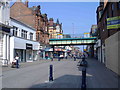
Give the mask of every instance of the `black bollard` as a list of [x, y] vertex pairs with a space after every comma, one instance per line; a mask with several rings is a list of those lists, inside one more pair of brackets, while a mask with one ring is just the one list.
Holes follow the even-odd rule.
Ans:
[[19, 63], [17, 59], [16, 62], [16, 68], [19, 68]]
[[58, 57], [58, 61], [60, 61], [61, 57]]
[[50, 69], [49, 76], [49, 81], [53, 81], [53, 65], [50, 65]]
[[74, 61], [76, 61], [76, 57], [74, 57]]
[[82, 83], [81, 88], [82, 90], [86, 90], [86, 69], [85, 66], [82, 70]]

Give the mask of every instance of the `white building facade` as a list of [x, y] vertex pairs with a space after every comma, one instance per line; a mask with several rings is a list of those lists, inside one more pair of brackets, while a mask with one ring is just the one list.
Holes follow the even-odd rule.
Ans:
[[40, 59], [38, 57], [38, 53], [40, 45], [39, 42], [36, 41], [36, 30], [30, 26], [27, 25], [19, 21], [12, 18], [11, 17], [11, 22], [10, 22], [12, 27], [14, 27], [10, 30], [12, 31], [10, 32], [12, 36], [11, 35], [10, 42], [10, 62], [12, 62], [13, 61], [15, 56], [18, 54], [19, 58], [19, 61], [22, 62], [31, 62], [35, 60], [36, 60]]
[[8, 64], [10, 57], [10, 53], [9, 55], [10, 51], [10, 41], [9, 43], [10, 39], [10, 28], [12, 28], [8, 25], [10, 25], [10, 2], [7, 0], [1, 0], [0, 3], [0, 63], [3, 63], [0, 65], [4, 65], [2, 66], [7, 65], [8, 65]]

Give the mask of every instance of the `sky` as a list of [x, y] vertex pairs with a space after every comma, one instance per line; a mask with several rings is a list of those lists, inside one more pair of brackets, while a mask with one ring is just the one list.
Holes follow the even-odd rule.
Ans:
[[41, 7], [41, 13], [46, 13], [48, 16], [48, 18], [54, 18], [55, 23], [57, 19], [58, 18], [60, 22], [61, 22], [63, 27], [62, 28], [64, 33], [66, 34], [70, 33], [68, 34], [80, 34], [86, 32], [90, 32], [91, 25], [96, 24], [96, 10], [99, 3], [97, 2], [31, 2], [30, 4], [29, 2], [29, 7], [40, 5]]
[[54, 18], [54, 22], [56, 22], [57, 18], [59, 19], [60, 23], [62, 23], [62, 27], [64, 34], [81, 34], [85, 32], [90, 32], [91, 25], [96, 24], [96, 10], [99, 3], [97, 2], [29, 2], [29, 7], [40, 5], [41, 7], [41, 12], [42, 14], [46, 13], [48, 16], [48, 18]]
[[[82, 34], [86, 32], [90, 32], [90, 31], [92, 25], [97, 23], [96, 20], [96, 10], [99, 4], [98, 2], [29, 2], [29, 7], [40, 5], [41, 7], [41, 12], [42, 14], [46, 13], [48, 16], [48, 18], [54, 18], [54, 23], [55, 21], [56, 23], [57, 17], [62, 24], [63, 33], [66, 34], [78, 34], [76, 35]], [[82, 47], [81, 45], [80, 47]]]

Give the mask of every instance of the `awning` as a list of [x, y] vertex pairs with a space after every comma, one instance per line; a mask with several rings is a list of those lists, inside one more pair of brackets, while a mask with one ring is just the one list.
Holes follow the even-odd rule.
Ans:
[[45, 51], [53, 51], [53, 48], [46, 48]]

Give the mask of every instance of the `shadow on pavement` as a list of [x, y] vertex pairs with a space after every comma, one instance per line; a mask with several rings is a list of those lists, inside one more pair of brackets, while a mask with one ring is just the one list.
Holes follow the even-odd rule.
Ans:
[[105, 65], [101, 63], [97, 60], [92, 58], [88, 58], [87, 60], [88, 64], [89, 65], [87, 69], [87, 73], [88, 73], [93, 76], [89, 78], [87, 78], [88, 88], [118, 88], [118, 78], [117, 74], [116, 74], [109, 69], [105, 67]]
[[[30, 87], [31, 89], [28, 90], [32, 90], [32, 88], [81, 88], [82, 78], [81, 76], [77, 75], [65, 75], [63, 76], [62, 76], [56, 79], [53, 80], [55, 81], [41, 84], [37, 84]], [[87, 78], [88, 78], [88, 77], [87, 76]]]

